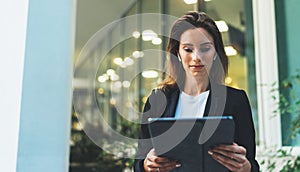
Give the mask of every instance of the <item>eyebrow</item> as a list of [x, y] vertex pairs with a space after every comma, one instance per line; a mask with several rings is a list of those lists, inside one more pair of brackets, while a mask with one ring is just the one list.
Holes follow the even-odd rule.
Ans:
[[[214, 44], [211, 42], [203, 42], [205, 43], [201, 43], [200, 46], [207, 45], [209, 44], [212, 45]], [[191, 43], [182, 43], [182, 45], [187, 46], [195, 46]]]

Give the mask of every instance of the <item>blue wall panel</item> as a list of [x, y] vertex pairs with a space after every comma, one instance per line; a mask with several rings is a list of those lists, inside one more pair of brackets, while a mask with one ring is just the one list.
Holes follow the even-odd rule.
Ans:
[[22, 94], [20, 124], [19, 143], [17, 165], [17, 172], [57, 172], [68, 171], [69, 146], [71, 115], [72, 84], [73, 50], [73, 32], [74, 28], [73, 17], [75, 14], [75, 2], [71, 0], [29, 0], [28, 20], [26, 44], [26, 49], [24, 65], [23, 88]]

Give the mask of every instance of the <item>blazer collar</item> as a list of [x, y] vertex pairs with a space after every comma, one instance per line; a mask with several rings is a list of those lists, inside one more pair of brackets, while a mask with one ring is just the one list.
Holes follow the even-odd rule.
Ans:
[[207, 101], [204, 113], [204, 116], [222, 116], [225, 108], [227, 93], [227, 87], [223, 85], [215, 84], [211, 84], [209, 96]]
[[[219, 116], [223, 115], [224, 109], [225, 107], [227, 90], [226, 86], [215, 84], [210, 84], [209, 88], [210, 88], [209, 96], [208, 97], [204, 112], [204, 116]], [[178, 87], [174, 87], [176, 88], [168, 89], [165, 93], [167, 97], [168, 105], [164, 117], [174, 117], [176, 110], [180, 93], [180, 89]]]
[[164, 115], [167, 117], [174, 117], [176, 112], [176, 108], [177, 106], [180, 93], [180, 89], [177, 87], [175, 87], [173, 91], [172, 89], [167, 96], [168, 105], [167, 108], [168, 108], [166, 112], [168, 112]]

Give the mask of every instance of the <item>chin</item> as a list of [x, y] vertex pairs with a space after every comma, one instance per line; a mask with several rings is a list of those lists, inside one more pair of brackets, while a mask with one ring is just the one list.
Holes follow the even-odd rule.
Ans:
[[196, 78], [208, 78], [208, 74], [206, 73], [193, 73], [193, 76]]

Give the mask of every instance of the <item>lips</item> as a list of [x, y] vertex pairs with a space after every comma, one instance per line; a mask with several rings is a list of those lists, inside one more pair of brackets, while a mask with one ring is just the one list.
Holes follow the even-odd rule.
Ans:
[[205, 66], [206, 65], [197, 64], [195, 65], [189, 65], [189, 67], [196, 68], [201, 68]]

